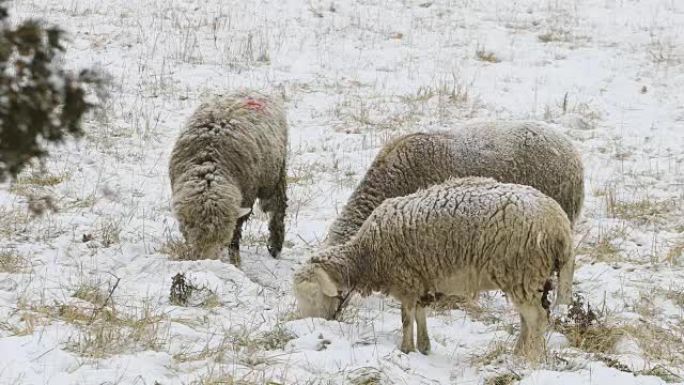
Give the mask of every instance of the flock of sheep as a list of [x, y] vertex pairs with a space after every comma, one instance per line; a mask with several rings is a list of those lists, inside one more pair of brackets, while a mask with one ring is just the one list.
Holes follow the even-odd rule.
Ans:
[[[481, 291], [502, 290], [520, 313], [521, 327], [515, 353], [537, 360], [544, 351], [544, 333], [550, 306], [549, 291], [555, 289], [555, 305], [571, 303], [574, 260], [572, 253], [572, 227], [581, 210], [584, 196], [582, 159], [568, 138], [543, 123], [493, 121], [467, 124], [453, 131], [407, 134], [384, 145], [328, 232], [326, 243], [294, 276], [293, 288], [301, 317], [334, 318], [351, 293], [383, 292], [400, 301], [403, 332], [401, 351], [430, 352], [425, 307], [443, 295], [474, 295]], [[282, 249], [286, 206], [287, 122], [282, 102], [279, 98], [247, 89], [203, 104], [195, 112], [174, 146], [170, 162], [173, 211], [194, 258], [218, 258], [223, 247], [229, 246], [230, 261], [238, 267], [241, 229], [257, 197], [263, 210], [270, 214], [268, 251], [276, 258]], [[414, 345], [414, 322], [418, 339]]]

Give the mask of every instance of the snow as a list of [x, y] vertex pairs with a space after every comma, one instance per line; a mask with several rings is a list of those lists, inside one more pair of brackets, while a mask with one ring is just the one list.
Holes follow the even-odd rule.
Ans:
[[[0, 251], [20, 255], [26, 263], [16, 270], [0, 272], [0, 384], [188, 384], [193, 383], [320, 384], [481, 384], [496, 375], [517, 374], [520, 384], [664, 384], [666, 379], [684, 384], [684, 44], [684, 3], [674, 0], [535, 0], [333, 1], [113, 0], [104, 5], [93, 0], [15, 0], [7, 2], [12, 21], [38, 17], [59, 25], [70, 33], [65, 62], [71, 68], [98, 67], [111, 74], [111, 93], [102, 110], [87, 117], [85, 138], [54, 148], [46, 164], [49, 174], [63, 177], [60, 183], [44, 186], [19, 184], [0, 188]], [[519, 329], [517, 314], [500, 293], [483, 294], [476, 309], [432, 310], [427, 317], [434, 352], [427, 356], [399, 352], [401, 325], [397, 302], [379, 295], [354, 299], [341, 322], [295, 318], [291, 282], [293, 271], [308, 258], [382, 144], [401, 133], [447, 129], [470, 119], [542, 119], [560, 126], [582, 152], [586, 168], [586, 202], [575, 233], [578, 265], [574, 287], [608, 323], [643, 332], [629, 334], [603, 355], [575, 349], [559, 332], [548, 332], [548, 358], [541, 364], [528, 364], [510, 353]], [[169, 206], [168, 158], [173, 143], [187, 117], [203, 98], [240, 87], [267, 89], [285, 95], [291, 132], [286, 246], [279, 260], [271, 259], [265, 247], [266, 217], [257, 211], [244, 232], [241, 270], [223, 261], [177, 261], [166, 252], [169, 240], [181, 237]], [[215, 292], [217, 303], [182, 307], [169, 302], [170, 279], [181, 271], [193, 284]], [[26, 211], [26, 188], [53, 194], [60, 211], [33, 218]], [[102, 297], [73, 296], [84, 288], [95, 288]], [[478, 60], [479, 51], [491, 52], [500, 62]], [[650, 375], [660, 366], [672, 377]], [[109, 310], [118, 318], [106, 320]]]

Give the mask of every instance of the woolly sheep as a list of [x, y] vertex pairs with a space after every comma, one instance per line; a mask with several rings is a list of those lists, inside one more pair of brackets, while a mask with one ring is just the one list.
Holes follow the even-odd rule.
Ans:
[[279, 99], [251, 90], [244, 90], [225, 96], [220, 96], [200, 105], [191, 117], [176, 142], [171, 155], [169, 169], [172, 191], [172, 206], [180, 228], [195, 258], [217, 258], [222, 247], [229, 245], [231, 264], [240, 265], [239, 246], [242, 226], [249, 216], [254, 202], [258, 197], [262, 210], [270, 213], [268, 250], [273, 257], [277, 257], [282, 249], [284, 237], [284, 220], [287, 202], [286, 191], [286, 157], [288, 142], [288, 129], [284, 109]]
[[401, 302], [403, 331], [401, 351], [414, 351], [413, 322], [417, 324], [417, 349], [426, 355], [430, 349], [424, 306], [426, 298], [436, 298], [440, 295], [466, 294], [501, 289], [515, 305], [521, 316], [521, 332], [515, 349], [515, 353], [537, 357], [543, 349], [543, 335], [548, 318], [546, 297], [553, 274], [560, 272], [559, 286], [569, 285], [563, 272], [573, 268], [571, 226], [566, 214], [556, 201], [529, 186], [500, 183], [491, 178], [470, 177], [452, 180], [406, 196], [388, 199], [378, 206], [351, 240], [345, 244], [327, 247], [315, 255], [295, 274], [293, 288], [301, 316], [318, 316], [330, 319], [334, 317], [343, 293], [358, 292], [364, 295], [377, 291], [390, 295]]
[[327, 245], [342, 244], [351, 238], [374, 209], [387, 198], [403, 196], [453, 177], [478, 176], [494, 178], [501, 182], [522, 184], [532, 186], [554, 199], [563, 207], [571, 222], [575, 222], [582, 206], [584, 195], [583, 168], [580, 155], [566, 136], [544, 123], [521, 121], [482, 121], [467, 124], [454, 131], [408, 134], [395, 139], [382, 148], [338, 217], [328, 229]]
[[[584, 174], [581, 156], [567, 137], [546, 123], [527, 121], [480, 121], [466, 124], [458, 130], [428, 133], [415, 133], [402, 136], [390, 142], [381, 149], [339, 215], [328, 230], [327, 245], [341, 245], [352, 237], [375, 208], [387, 198], [403, 196], [454, 177], [479, 176], [493, 178], [501, 182], [529, 185], [556, 200], [562, 207], [573, 225], [580, 213], [584, 197]], [[571, 285], [558, 295], [559, 303], [570, 304], [572, 300]], [[570, 281], [575, 272], [569, 271]]]

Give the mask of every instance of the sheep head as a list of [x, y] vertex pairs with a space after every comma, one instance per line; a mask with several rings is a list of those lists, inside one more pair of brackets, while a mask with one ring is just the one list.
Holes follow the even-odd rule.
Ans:
[[180, 229], [187, 243], [192, 249], [192, 259], [219, 259], [221, 249], [230, 243], [236, 226], [240, 218], [249, 215], [252, 207], [241, 207], [242, 197], [240, 190], [233, 183], [218, 183], [224, 181], [212, 175], [212, 188], [208, 188], [208, 175], [203, 175], [199, 178], [191, 172], [190, 176], [185, 175], [181, 178], [176, 178], [176, 182], [172, 204], [174, 213], [178, 221]]
[[294, 292], [297, 303], [298, 311], [302, 317], [317, 317], [324, 318], [329, 320], [334, 318], [337, 312], [341, 299], [338, 290], [338, 285], [322, 267], [314, 265], [308, 265], [296, 274], [294, 280]]

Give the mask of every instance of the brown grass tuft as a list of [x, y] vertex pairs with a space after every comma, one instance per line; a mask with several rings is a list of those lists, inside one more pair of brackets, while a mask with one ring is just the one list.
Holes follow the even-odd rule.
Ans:
[[585, 306], [583, 297], [575, 293], [575, 298], [572, 305], [569, 310], [565, 321], [560, 320], [556, 320], [555, 327], [558, 331], [565, 335], [571, 346], [575, 347], [587, 352], [598, 353], [608, 353], [612, 351], [616, 343], [625, 335], [625, 331], [624, 327], [614, 326], [600, 320], [588, 302]]
[[492, 63], [498, 63], [501, 61], [496, 55], [496, 54], [490, 51], [487, 51], [483, 48], [476, 50], [476, 58], [481, 61]]
[[191, 247], [182, 239], [178, 238], [169, 238], [166, 242], [161, 245], [157, 250], [158, 252], [169, 256], [173, 260], [195, 260]]
[[30, 266], [28, 258], [15, 250], [11, 249], [0, 250], [0, 272], [9, 273], [20, 273]]
[[514, 373], [506, 373], [502, 374], [487, 378], [484, 383], [484, 385], [510, 385], [522, 379], [518, 374]]

